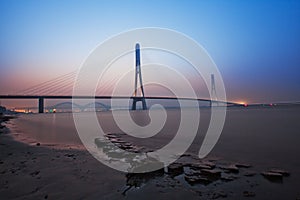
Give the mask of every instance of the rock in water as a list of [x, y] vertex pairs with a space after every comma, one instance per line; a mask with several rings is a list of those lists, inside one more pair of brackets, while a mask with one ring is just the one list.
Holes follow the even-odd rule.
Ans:
[[244, 176], [251, 177], [256, 175], [257, 173], [254, 171], [245, 171]]
[[173, 163], [169, 165], [168, 168], [168, 173], [173, 176], [176, 176], [183, 173], [184, 172], [183, 167], [184, 166], [179, 163]]
[[228, 172], [237, 173], [239, 172], [239, 168], [237, 166], [233, 164], [233, 165], [224, 166], [220, 166], [220, 168]]
[[240, 177], [237, 176], [225, 174], [222, 174], [221, 179], [223, 181], [227, 182], [232, 181]]
[[190, 163], [189, 166], [194, 169], [212, 169], [212, 167], [208, 165], [201, 163]]
[[206, 185], [212, 182], [208, 179], [208, 178], [200, 176], [200, 175], [189, 176], [185, 175], [185, 177], [184, 177], [187, 182], [191, 185], [198, 184], [202, 184]]
[[291, 174], [287, 171], [282, 169], [270, 169], [269, 172], [282, 174], [284, 176], [288, 176]]
[[212, 198], [212, 199], [225, 198], [227, 197], [227, 194], [223, 191], [217, 191], [213, 193]]
[[208, 169], [202, 169], [201, 172], [202, 173], [206, 175], [206, 176], [213, 177], [220, 177], [221, 175], [221, 171], [216, 169], [212, 170]]
[[255, 195], [255, 193], [250, 191], [244, 191], [243, 194], [243, 196], [248, 197], [254, 197]]
[[235, 166], [239, 168], [249, 168], [252, 166], [250, 164], [242, 163], [236, 163]]
[[267, 172], [263, 172], [261, 173], [264, 177], [272, 182], [282, 182], [283, 175], [279, 173], [276, 173], [268, 171]]

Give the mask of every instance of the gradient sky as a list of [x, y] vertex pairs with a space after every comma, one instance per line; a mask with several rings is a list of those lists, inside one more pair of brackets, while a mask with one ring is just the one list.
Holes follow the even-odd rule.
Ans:
[[64, 0], [60, 1], [24, 1], [9, 0], [0, 2], [0, 93], [7, 94], [76, 70], [93, 49], [103, 41], [111, 36], [130, 29], [145, 27], [159, 27], [173, 29], [183, 33], [193, 38], [207, 50], [217, 65], [223, 77], [229, 100], [238, 101], [245, 101], [249, 103], [264, 102], [300, 101], [300, 1], [236, 1], [232, 0], [224, 1], [163, 1], [159, 0], [155, 1], [115, 1], [111, 0], [103, 1]]

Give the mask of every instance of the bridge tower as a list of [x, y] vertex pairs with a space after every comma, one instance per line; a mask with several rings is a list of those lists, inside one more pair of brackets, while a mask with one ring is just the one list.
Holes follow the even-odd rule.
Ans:
[[[142, 80], [141, 68], [140, 53], [140, 45], [137, 43], [135, 47], [136, 62], [135, 73], [135, 84], [134, 93], [132, 99], [133, 99], [132, 110], [136, 110], [136, 103], [140, 101], [142, 102], [142, 106], [143, 110], [147, 110], [146, 99], [145, 101], [144, 90]], [[138, 80], [139, 82], [141, 92], [141, 96], [138, 96], [137, 91], [138, 93]]]
[[211, 98], [210, 105], [212, 106], [216, 104], [214, 104], [215, 102], [218, 106], [218, 101], [216, 89], [215, 85], [215, 81], [214, 74], [211, 74]]

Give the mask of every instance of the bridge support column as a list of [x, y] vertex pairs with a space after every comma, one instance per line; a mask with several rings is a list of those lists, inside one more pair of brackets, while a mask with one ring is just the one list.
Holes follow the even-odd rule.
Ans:
[[217, 106], [219, 105], [218, 98], [217, 99], [217, 94], [215, 85], [215, 81], [214, 74], [211, 74], [211, 96], [210, 107]]
[[146, 101], [144, 97], [133, 97], [133, 99], [132, 110], [136, 110], [136, 103], [140, 101], [142, 102], [142, 106], [143, 110], [147, 110], [147, 108]]
[[40, 113], [44, 113], [44, 98], [43, 97], [39, 97], [38, 102], [39, 100], [38, 112]]
[[[144, 93], [144, 89], [142, 81], [141, 66], [140, 51], [140, 47], [138, 43], [137, 43], [135, 47], [136, 48], [135, 52], [136, 56], [136, 60], [135, 75], [135, 87], [134, 94], [132, 98], [133, 99], [132, 110], [136, 110], [136, 103], [139, 101], [143, 102], [142, 103], [143, 110], [147, 110], [147, 107]], [[138, 82], [138, 80], [140, 84], [141, 96], [139, 96], [137, 95], [138, 89], [138, 85], [137, 87]]]

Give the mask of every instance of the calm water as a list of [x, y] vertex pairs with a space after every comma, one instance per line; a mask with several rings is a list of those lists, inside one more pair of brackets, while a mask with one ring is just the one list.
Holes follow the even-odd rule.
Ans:
[[[300, 167], [298, 159], [296, 159], [300, 153], [300, 125], [299, 121], [300, 115], [300, 107], [284, 107], [282, 108], [232, 108], [228, 109], [224, 128], [220, 138], [212, 153], [232, 160], [239, 159], [264, 163], [271, 160], [274, 164], [289, 165], [294, 164]], [[73, 117], [72, 113], [57, 113], [55, 114], [36, 114], [20, 115], [14, 122], [13, 130], [19, 132], [25, 133], [25, 135], [43, 143], [81, 144], [73, 121]], [[180, 117], [180, 112], [177, 110], [168, 110], [168, 118], [164, 128], [156, 136], [149, 139], [140, 139], [139, 142], [145, 144], [155, 142], [157, 149], [167, 143], [165, 140], [171, 139], [175, 135], [179, 125]], [[199, 125], [198, 135], [195, 139], [193, 144], [190, 150], [195, 152], [199, 150], [203, 137], [206, 132], [210, 117], [210, 109], [201, 110], [201, 119]], [[111, 112], [99, 112], [97, 115], [99, 122], [105, 132], [120, 133], [121, 131], [115, 123], [112, 116]], [[137, 124], [144, 125], [149, 124], [149, 119], [145, 111], [135, 111], [130, 114]], [[91, 114], [88, 113], [81, 113], [87, 117]]]

